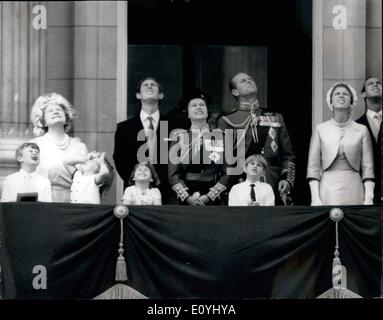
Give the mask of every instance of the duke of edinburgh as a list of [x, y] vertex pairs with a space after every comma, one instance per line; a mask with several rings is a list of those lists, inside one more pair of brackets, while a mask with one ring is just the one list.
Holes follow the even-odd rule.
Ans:
[[[240, 103], [239, 107], [221, 116], [218, 121], [218, 128], [224, 131], [227, 129], [233, 129], [235, 146], [239, 145], [241, 141], [245, 140], [245, 154], [243, 157], [243, 162], [249, 155], [256, 154], [262, 154], [268, 162], [268, 168], [265, 179], [272, 186], [277, 200], [279, 195], [284, 204], [293, 186], [295, 177], [295, 155], [293, 151], [288, 132], [282, 115], [278, 113], [268, 112], [259, 104], [257, 97], [257, 88], [253, 79], [248, 75], [244, 73], [238, 73], [229, 81], [229, 86], [232, 94]], [[237, 183], [239, 178], [234, 176], [229, 180], [229, 185]], [[277, 204], [282, 204], [278, 200]]]

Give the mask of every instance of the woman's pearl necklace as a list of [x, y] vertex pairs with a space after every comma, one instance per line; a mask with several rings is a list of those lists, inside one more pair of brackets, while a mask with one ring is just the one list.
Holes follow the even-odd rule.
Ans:
[[67, 148], [69, 145], [70, 139], [68, 135], [66, 134], [64, 134], [64, 138], [59, 142], [57, 142], [48, 132], [47, 134], [48, 138], [60, 149], [62, 150]]

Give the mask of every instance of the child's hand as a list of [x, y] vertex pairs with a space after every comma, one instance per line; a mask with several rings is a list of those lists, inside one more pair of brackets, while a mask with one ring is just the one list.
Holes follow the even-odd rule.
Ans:
[[104, 164], [105, 162], [105, 152], [101, 153], [101, 156], [99, 158], [99, 160], [100, 164]]
[[86, 158], [87, 160], [91, 160], [101, 157], [101, 153], [97, 151], [93, 151], [89, 153], [88, 154]]

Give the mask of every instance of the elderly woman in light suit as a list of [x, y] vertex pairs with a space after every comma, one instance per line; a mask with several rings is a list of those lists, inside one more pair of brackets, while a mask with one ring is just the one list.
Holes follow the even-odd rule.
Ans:
[[332, 119], [316, 126], [311, 138], [307, 172], [311, 194], [311, 205], [348, 205], [373, 204], [374, 186], [374, 175], [372, 145], [367, 128], [351, 120], [350, 116], [353, 108], [356, 104], [357, 98], [355, 91], [352, 87], [341, 82], [333, 85], [327, 93], [327, 103], [332, 111]]
[[[82, 163], [94, 157], [96, 153], [88, 153], [86, 145], [77, 138], [71, 137], [67, 134], [70, 130], [75, 116], [75, 111], [72, 105], [62, 95], [55, 93], [47, 93], [38, 97], [34, 103], [31, 112], [31, 119], [33, 126], [33, 132], [36, 137], [30, 141], [39, 145], [40, 151], [40, 162], [38, 168], [38, 172], [50, 180], [52, 188], [52, 198], [53, 202], [70, 202], [70, 198], [72, 181], [72, 174], [66, 169], [65, 162], [72, 166], [78, 163]], [[105, 158], [109, 173], [100, 186], [100, 191], [109, 188], [114, 176], [113, 169]]]

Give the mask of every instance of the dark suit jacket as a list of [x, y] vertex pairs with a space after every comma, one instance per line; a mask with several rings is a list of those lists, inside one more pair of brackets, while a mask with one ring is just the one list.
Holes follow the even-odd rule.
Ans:
[[378, 135], [379, 139], [378, 138], [378, 142], [376, 141], [368, 121], [367, 116], [365, 113], [364, 115], [359, 118], [356, 122], [365, 125], [368, 129], [372, 143], [373, 148], [374, 162], [375, 183], [374, 196], [374, 203], [380, 203], [381, 195], [381, 190], [382, 184], [381, 179], [382, 175], [381, 168], [381, 142], [382, 126], [380, 127], [380, 131]]
[[[128, 186], [128, 182], [134, 167], [138, 162], [137, 155], [138, 150], [146, 141], [138, 141], [137, 135], [143, 128], [139, 114], [125, 121], [118, 123], [115, 135], [115, 144], [113, 157], [117, 171], [124, 182], [124, 190]], [[157, 164], [152, 164], [158, 175], [161, 183], [159, 187], [162, 195], [162, 202], [165, 203], [168, 201], [169, 191], [167, 173], [167, 162], [161, 165], [160, 152], [161, 148], [168, 146], [169, 142], [162, 137], [160, 137], [160, 125], [158, 125], [157, 132]], [[160, 115], [160, 121], [168, 120], [164, 116]], [[165, 153], [167, 151], [163, 149]]]
[[[380, 186], [382, 186], [383, 184], [383, 155], [382, 157], [383, 150], [382, 145], [381, 147], [383, 132], [383, 121], [381, 124], [378, 141], [378, 152], [380, 152], [380, 156], [381, 160], [380, 169], [381, 176], [380, 177]], [[383, 201], [383, 192], [382, 187], [380, 191], [380, 197], [382, 203]], [[379, 149], [380, 147], [380, 151]]]

